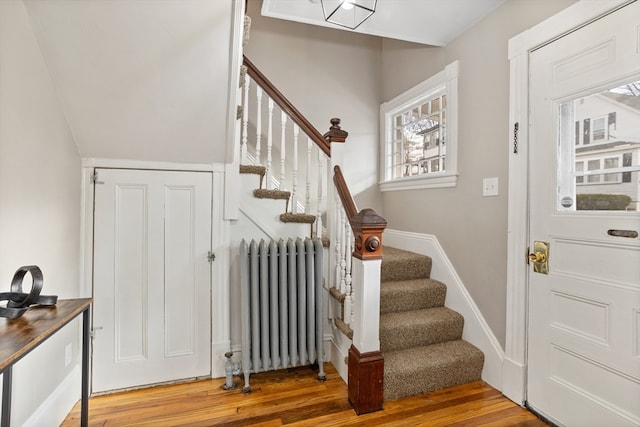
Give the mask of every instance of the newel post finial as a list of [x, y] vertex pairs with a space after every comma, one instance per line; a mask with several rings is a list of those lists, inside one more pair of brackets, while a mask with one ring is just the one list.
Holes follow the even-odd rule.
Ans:
[[340, 125], [341, 119], [339, 118], [333, 118], [330, 120], [331, 126], [329, 130], [322, 136], [330, 143], [334, 142], [338, 142], [343, 143], [348, 136], [348, 132], [341, 129]]

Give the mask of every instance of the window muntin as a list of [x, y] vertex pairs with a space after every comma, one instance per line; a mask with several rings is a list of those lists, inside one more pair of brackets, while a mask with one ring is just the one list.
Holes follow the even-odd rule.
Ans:
[[428, 100], [420, 105], [396, 114], [392, 121], [395, 125], [394, 133], [395, 137], [393, 148], [393, 161], [394, 179], [411, 176], [441, 172], [445, 170], [445, 164], [446, 150], [445, 146], [446, 110], [446, 96], [443, 92], [435, 95], [433, 99]]
[[422, 188], [455, 186], [457, 179], [457, 132], [456, 128], [457, 116], [457, 92], [458, 60], [440, 72], [392, 100], [381, 105], [381, 176], [380, 187], [382, 191]]

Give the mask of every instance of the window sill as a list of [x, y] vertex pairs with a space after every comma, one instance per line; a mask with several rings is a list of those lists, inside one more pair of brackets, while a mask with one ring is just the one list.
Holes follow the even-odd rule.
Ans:
[[392, 191], [413, 190], [420, 189], [437, 188], [456, 187], [458, 174], [445, 172], [441, 174], [432, 176], [421, 176], [409, 177], [388, 181], [380, 182], [379, 184], [381, 192]]

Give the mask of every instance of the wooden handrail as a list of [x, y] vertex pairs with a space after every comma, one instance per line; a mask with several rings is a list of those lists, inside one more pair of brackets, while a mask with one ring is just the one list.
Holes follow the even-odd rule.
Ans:
[[243, 64], [247, 67], [247, 71], [249, 75], [270, 97], [299, 127], [329, 158], [331, 155], [331, 147], [330, 143], [291, 103], [267, 78], [246, 56], [243, 56]]
[[372, 209], [363, 209], [359, 213], [340, 168], [337, 164], [334, 168], [334, 183], [347, 216], [348, 220], [353, 231], [355, 244], [353, 256], [363, 260], [378, 259], [382, 259], [382, 234], [387, 225], [387, 221]]
[[358, 211], [343, 174], [342, 175], [341, 169], [337, 164], [334, 168], [334, 176], [333, 178], [335, 186], [343, 206], [347, 215], [347, 218], [349, 221], [358, 214]]

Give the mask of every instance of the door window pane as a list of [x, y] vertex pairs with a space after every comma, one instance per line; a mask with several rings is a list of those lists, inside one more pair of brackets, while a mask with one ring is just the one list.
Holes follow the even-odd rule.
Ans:
[[640, 211], [640, 81], [632, 81], [595, 94], [581, 96], [563, 103], [559, 105], [558, 154], [557, 176], [558, 194], [557, 204], [558, 210], [603, 210]]

